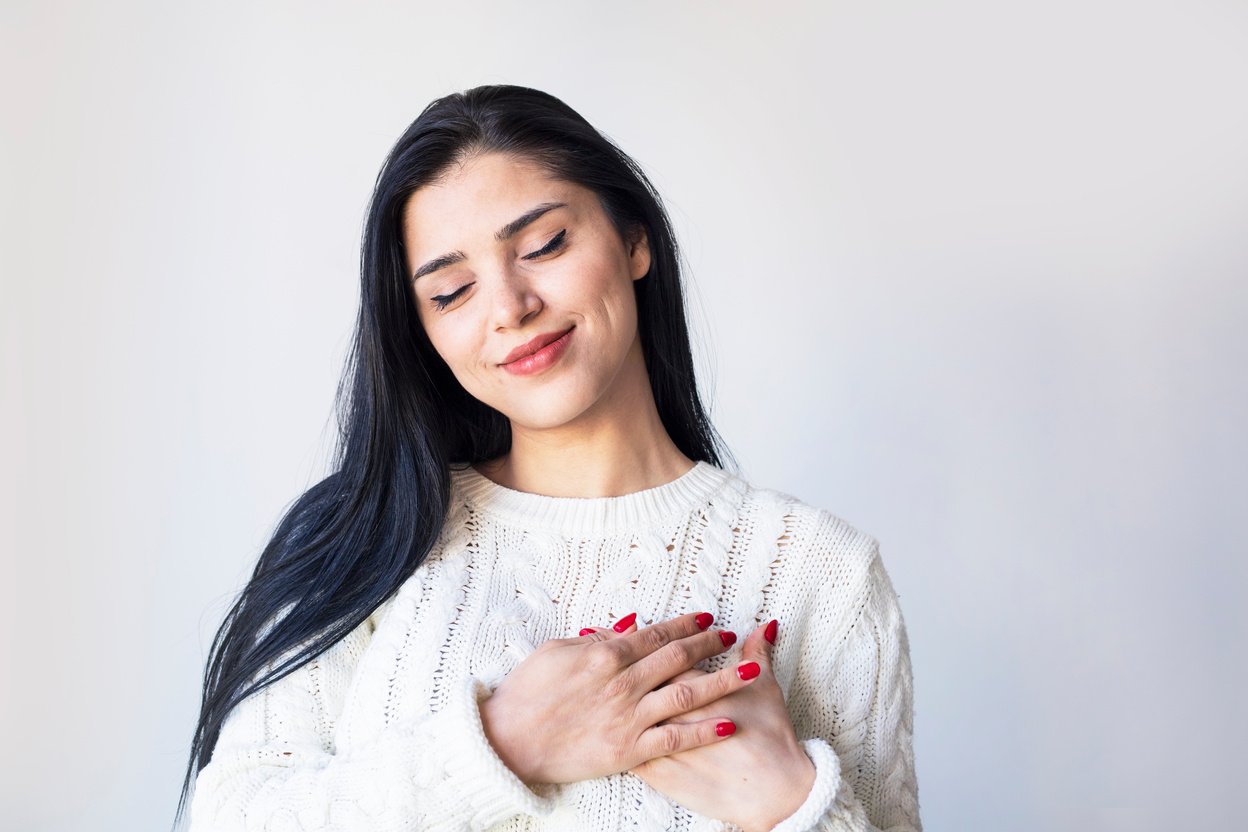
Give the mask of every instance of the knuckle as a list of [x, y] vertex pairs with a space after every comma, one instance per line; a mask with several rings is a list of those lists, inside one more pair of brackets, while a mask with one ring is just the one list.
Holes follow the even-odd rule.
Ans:
[[658, 743], [661, 754], [666, 755], [672, 754], [677, 752], [681, 749], [682, 743], [681, 739], [682, 735], [681, 730], [678, 724], [668, 724], [657, 727], [660, 732], [658, 739]]
[[669, 647], [674, 653], [678, 661], [684, 666], [690, 666], [702, 658], [695, 645], [683, 640], [674, 642]]
[[688, 681], [674, 682], [669, 686], [670, 694], [673, 706], [684, 712], [692, 709], [696, 703], [696, 695], [693, 687]]
[[617, 673], [607, 680], [602, 689], [605, 697], [609, 699], [614, 699], [627, 698], [631, 692], [633, 684], [631, 675], [626, 671]]
[[590, 646], [585, 662], [587, 668], [598, 675], [612, 674], [620, 670], [620, 657], [618, 651], [612, 648], [604, 641], [595, 641]]
[[641, 630], [638, 634], [644, 647], [650, 652], [654, 652], [668, 644], [669, 639], [663, 628], [659, 627], [653, 627]]

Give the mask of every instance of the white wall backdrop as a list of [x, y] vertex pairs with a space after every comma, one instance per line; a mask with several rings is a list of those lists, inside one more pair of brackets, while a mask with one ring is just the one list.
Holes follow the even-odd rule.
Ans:
[[356, 311], [358, 239], [372, 182], [388, 147], [431, 98], [487, 82], [531, 85], [559, 95], [641, 162], [667, 200], [686, 254], [705, 395], [747, 478], [827, 508], [878, 538], [905, 611], [914, 662], [916, 751], [922, 813], [927, 831], [1239, 829], [1244, 778], [1248, 479], [1248, 3], [1202, 0], [1040, 2], [630, 3], [4, 2], [0, 14], [4, 146], [0, 168], [3, 549], [0, 828], [15, 830], [168, 830], [198, 705], [200, 677], [211, 636], [286, 504], [324, 473], [332, 439], [332, 399]]

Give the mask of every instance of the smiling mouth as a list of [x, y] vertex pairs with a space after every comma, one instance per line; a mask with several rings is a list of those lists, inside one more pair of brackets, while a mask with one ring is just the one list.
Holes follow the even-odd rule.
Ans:
[[527, 376], [537, 374], [558, 363], [567, 349], [568, 343], [574, 332], [576, 326], [573, 326], [535, 352], [519, 357], [512, 361], [499, 366], [512, 375], [521, 376]]
[[551, 333], [545, 338], [534, 339], [533, 343], [536, 345], [522, 353], [507, 361], [501, 362], [499, 366], [506, 366], [515, 363], [538, 353], [545, 349], [553, 343], [561, 339], [576, 327], [574, 325], [561, 332]]

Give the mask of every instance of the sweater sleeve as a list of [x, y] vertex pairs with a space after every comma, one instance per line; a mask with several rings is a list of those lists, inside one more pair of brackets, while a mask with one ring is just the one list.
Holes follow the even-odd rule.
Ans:
[[390, 832], [394, 830], [479, 830], [517, 814], [546, 815], [553, 807], [553, 800], [530, 789], [504, 764], [484, 735], [478, 705], [491, 691], [475, 676], [458, 680], [442, 710], [391, 723], [373, 739], [337, 753], [331, 728], [340, 713], [345, 691], [372, 630], [363, 624], [312, 661], [240, 702], [227, 716], [209, 763], [198, 773], [191, 805], [189, 832], [329, 832]]
[[[879, 554], [878, 543], [872, 539], [865, 584], [851, 612], [848, 632], [838, 628], [828, 650], [817, 654], [819, 638], [814, 639], [808, 666], [796, 675], [788, 696], [804, 717], [798, 736], [807, 735], [801, 744], [816, 768], [815, 780], [806, 802], [770, 832], [922, 832], [912, 743], [913, 725], [913, 687], [908, 638], [897, 595]], [[829, 587], [818, 594], [813, 621], [834, 623], [838, 611], [832, 599], [844, 595]]]

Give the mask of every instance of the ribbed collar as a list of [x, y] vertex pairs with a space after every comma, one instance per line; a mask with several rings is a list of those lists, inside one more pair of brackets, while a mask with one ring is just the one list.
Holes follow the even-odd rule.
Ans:
[[559, 497], [519, 491], [497, 484], [470, 466], [462, 470], [452, 469], [452, 484], [473, 507], [507, 522], [526, 527], [538, 527], [565, 535], [586, 537], [653, 525], [676, 516], [683, 515], [704, 504], [733, 476], [716, 465], [698, 460], [689, 471], [666, 484], [619, 496], [586, 498], [578, 497]]

